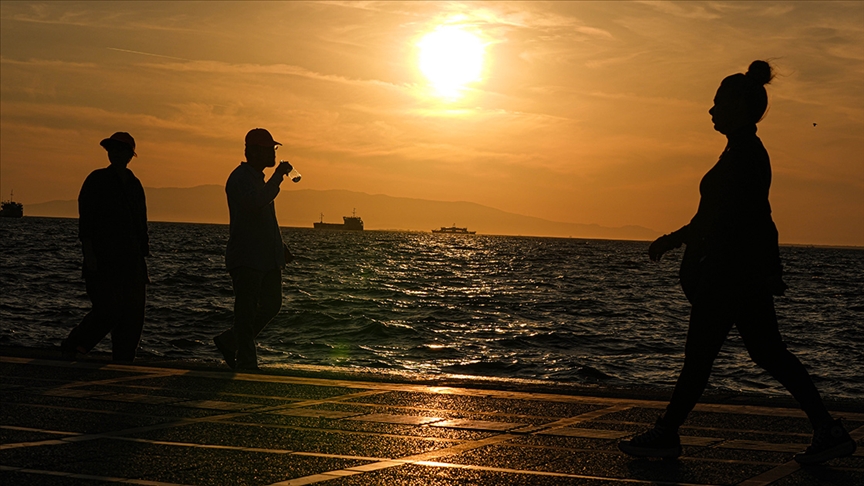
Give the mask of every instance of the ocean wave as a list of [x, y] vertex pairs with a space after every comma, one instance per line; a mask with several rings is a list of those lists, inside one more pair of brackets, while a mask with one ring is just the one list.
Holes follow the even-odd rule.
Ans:
[[[594, 383], [672, 386], [682, 365], [689, 307], [676, 282], [680, 249], [656, 265], [646, 260], [646, 242], [484, 236], [453, 239], [434, 238], [431, 234], [386, 232], [343, 233], [283, 228], [283, 237], [298, 258], [283, 272], [283, 309], [259, 337], [259, 357], [265, 366], [292, 363], [398, 371]], [[788, 295], [776, 299], [781, 330], [788, 345], [809, 368], [825, 396], [864, 398], [859, 374], [864, 367], [864, 334], [859, 321], [864, 308], [864, 250], [782, 247]], [[217, 362], [221, 359], [211, 342], [213, 336], [232, 325], [233, 293], [223, 259], [227, 226], [151, 222], [150, 285], [141, 354]], [[12, 223], [0, 219], [0, 344], [28, 346], [57, 345], [90, 308], [81, 276], [80, 247], [75, 219], [24, 218]], [[723, 390], [743, 390], [786, 395], [785, 390], [753, 364], [734, 330], [715, 366], [710, 386]], [[107, 339], [96, 349], [111, 350]]]

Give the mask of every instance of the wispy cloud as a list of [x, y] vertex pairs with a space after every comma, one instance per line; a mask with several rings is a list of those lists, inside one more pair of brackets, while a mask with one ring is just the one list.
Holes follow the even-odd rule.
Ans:
[[117, 48], [111, 47], [107, 47], [108, 50], [141, 55], [162, 58], [177, 60], [185, 61], [189, 61], [189, 59], [178, 57], [158, 54], [126, 49]]

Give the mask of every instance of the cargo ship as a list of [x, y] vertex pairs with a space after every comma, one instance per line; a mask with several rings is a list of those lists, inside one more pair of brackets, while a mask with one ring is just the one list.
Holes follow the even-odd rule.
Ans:
[[0, 204], [0, 217], [17, 218], [23, 217], [23, 204], [13, 200], [14, 193], [10, 192], [10, 199], [7, 201], [3, 201]]
[[476, 231], [468, 231], [467, 227], [456, 227], [454, 222], [454, 225], [450, 227], [442, 227], [439, 229], [433, 229], [431, 233], [442, 234], [476, 234]]
[[356, 210], [352, 212], [352, 216], [343, 216], [343, 223], [327, 223], [323, 222], [323, 213], [321, 214], [320, 221], [312, 223], [315, 229], [338, 230], [359, 231], [364, 231], [364, 224], [361, 217], [356, 216]]

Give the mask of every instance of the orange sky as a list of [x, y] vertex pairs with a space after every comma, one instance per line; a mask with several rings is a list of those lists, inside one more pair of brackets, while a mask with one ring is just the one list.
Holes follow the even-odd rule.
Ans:
[[[759, 58], [773, 59], [781, 75], [769, 86], [770, 110], [759, 132], [772, 158], [774, 177], [771, 199], [782, 242], [864, 246], [864, 2], [642, 2], [460, 3], [138, 2], [3, 2], [0, 8], [0, 194], [27, 204], [75, 197], [87, 173], [108, 163], [98, 142], [118, 129], [137, 137], [139, 158], [130, 165], [146, 187], [185, 187], [221, 183], [243, 157], [243, 137], [250, 127], [267, 127], [283, 145], [277, 156], [291, 160], [303, 174], [303, 188], [336, 189], [449, 201], [471, 201], [507, 211], [559, 221], [610, 226], [639, 225], [667, 233], [688, 222], [698, 203], [698, 182], [724, 148], [725, 138], [713, 131], [707, 111], [720, 80]], [[480, 37], [486, 46], [481, 78], [455, 100], [438, 98], [418, 66], [418, 41], [441, 25], [455, 25]]]

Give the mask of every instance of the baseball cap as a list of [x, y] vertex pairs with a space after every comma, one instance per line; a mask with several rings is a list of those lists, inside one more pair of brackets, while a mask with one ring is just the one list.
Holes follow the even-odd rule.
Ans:
[[283, 145], [280, 143], [275, 141], [268, 130], [261, 128], [255, 128], [248, 132], [245, 138], [245, 145], [253, 145], [267, 147], [271, 148], [277, 145]]
[[119, 144], [123, 144], [127, 145], [131, 147], [133, 151], [133, 155], [136, 156], [135, 150], [136, 144], [134, 139], [129, 133], [125, 132], [116, 132], [108, 138], [104, 139], [99, 144], [107, 150]]

